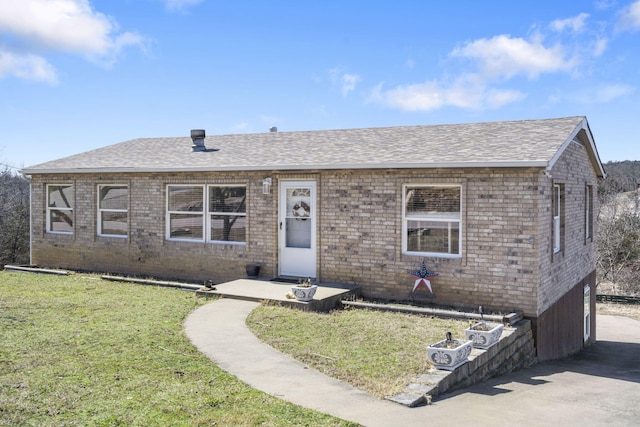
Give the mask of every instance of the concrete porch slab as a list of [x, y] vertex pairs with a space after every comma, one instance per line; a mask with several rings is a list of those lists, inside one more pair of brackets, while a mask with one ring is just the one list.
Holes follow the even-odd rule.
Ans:
[[301, 302], [294, 299], [290, 299], [286, 296], [291, 290], [292, 284], [264, 279], [238, 279], [232, 281], [214, 285], [211, 290], [204, 287], [196, 291], [196, 295], [203, 297], [218, 297], [260, 302], [267, 301], [304, 310], [321, 311], [328, 311], [336, 307], [341, 300], [358, 296], [360, 292], [360, 286], [325, 283], [318, 283], [318, 288], [311, 302]]

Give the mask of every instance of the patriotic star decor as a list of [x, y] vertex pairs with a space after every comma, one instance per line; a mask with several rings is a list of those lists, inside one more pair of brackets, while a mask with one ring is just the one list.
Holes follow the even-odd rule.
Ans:
[[421, 288], [425, 288], [429, 290], [429, 292], [433, 293], [431, 286], [431, 283], [429, 279], [437, 277], [439, 273], [431, 272], [426, 268], [426, 266], [423, 260], [421, 266], [418, 271], [408, 272], [416, 278], [412, 292], [414, 292]]

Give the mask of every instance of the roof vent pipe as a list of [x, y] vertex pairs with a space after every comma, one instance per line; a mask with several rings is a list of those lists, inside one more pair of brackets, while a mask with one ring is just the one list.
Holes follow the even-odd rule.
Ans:
[[279, 131], [277, 129], [277, 127], [273, 126], [274, 127], [270, 127], [269, 130], [271, 132], [275, 132]]
[[193, 143], [192, 147], [192, 151], [196, 152], [201, 151], [207, 151], [204, 143], [205, 135], [205, 129], [192, 129], [191, 132], [191, 138]]

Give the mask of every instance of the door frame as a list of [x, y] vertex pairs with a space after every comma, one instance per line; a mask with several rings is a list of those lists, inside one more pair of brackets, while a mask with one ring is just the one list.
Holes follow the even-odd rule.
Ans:
[[[278, 202], [278, 276], [305, 277], [317, 278], [317, 215], [318, 211], [317, 194], [317, 180], [313, 179], [279, 179]], [[287, 233], [287, 218], [292, 219], [291, 215], [287, 215], [287, 190], [295, 187], [304, 188], [310, 188], [311, 192], [310, 209], [310, 215], [308, 221], [311, 221], [310, 226], [310, 248], [299, 248], [287, 247], [286, 243]]]

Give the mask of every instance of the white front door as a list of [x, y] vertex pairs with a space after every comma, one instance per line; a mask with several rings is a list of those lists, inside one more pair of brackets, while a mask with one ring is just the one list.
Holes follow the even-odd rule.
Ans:
[[280, 181], [279, 214], [279, 275], [284, 276], [307, 277], [316, 278], [316, 181]]

